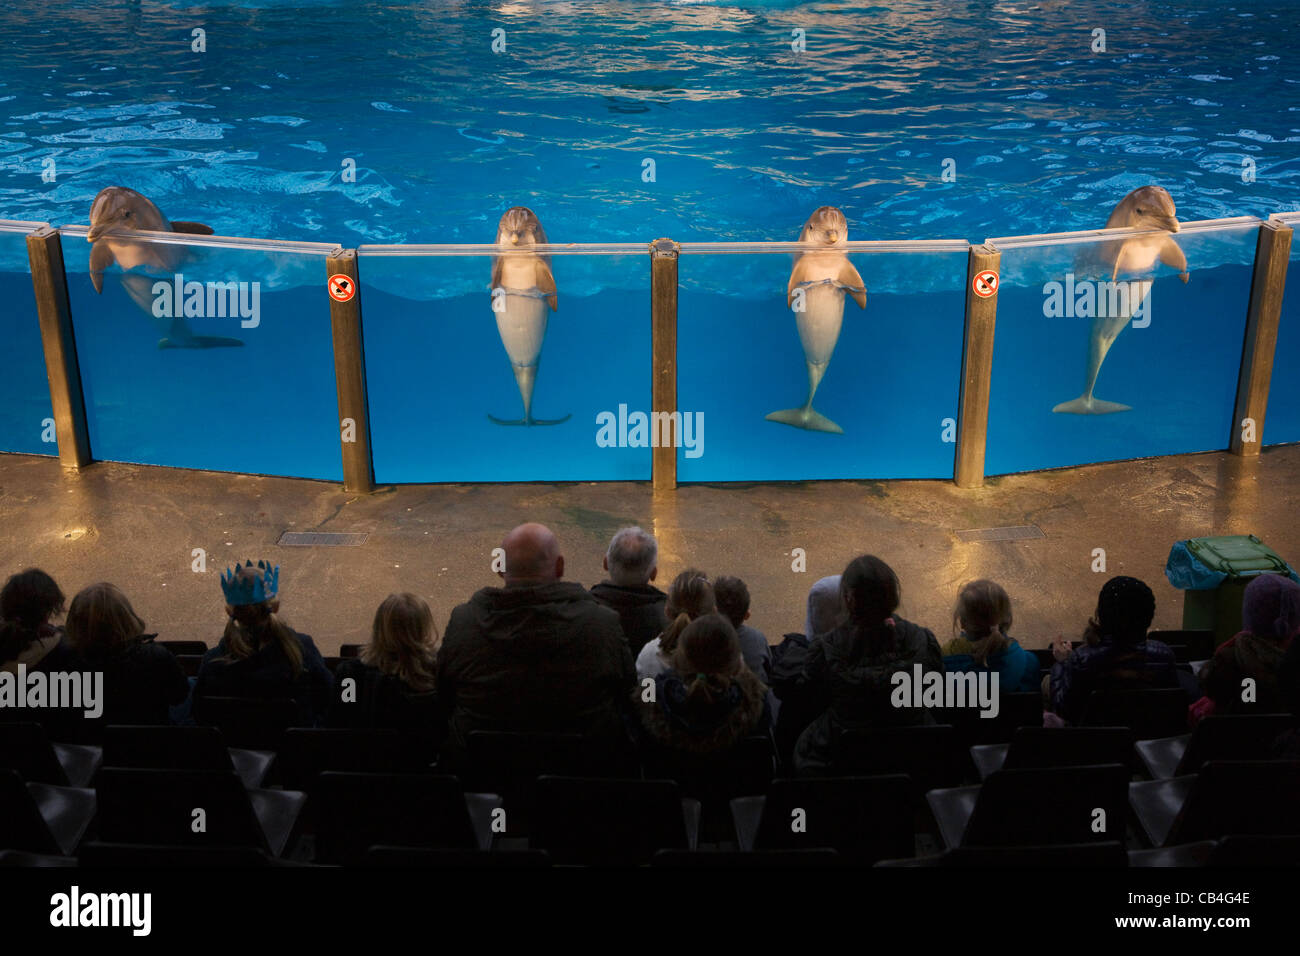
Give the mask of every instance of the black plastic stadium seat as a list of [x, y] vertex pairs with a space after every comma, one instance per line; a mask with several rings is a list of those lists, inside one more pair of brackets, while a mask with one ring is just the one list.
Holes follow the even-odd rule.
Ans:
[[835, 773], [847, 776], [861, 776], [903, 773], [909, 776], [921, 796], [930, 789], [956, 785], [961, 781], [965, 763], [955, 729], [950, 725], [934, 725], [845, 731], [840, 736]]
[[311, 792], [319, 774], [326, 771], [382, 773], [406, 773], [431, 772], [431, 754], [424, 751], [422, 744], [417, 740], [390, 729], [316, 728], [291, 728], [286, 731], [275, 764], [275, 779], [286, 787]]
[[[98, 778], [99, 837], [103, 842], [179, 846], [251, 846], [279, 856], [284, 853], [306, 798], [301, 792], [274, 790], [247, 790], [235, 772], [177, 770], [104, 768]], [[204, 810], [205, 830], [195, 833], [193, 812], [197, 808]]]
[[1215, 841], [1205, 840], [1165, 848], [1137, 849], [1128, 852], [1129, 865], [1133, 867], [1202, 867], [1207, 866], [1216, 845]]
[[1300, 867], [1300, 835], [1242, 835], [1232, 834], [1218, 840], [1207, 865], [1214, 867]]
[[96, 746], [50, 742], [43, 727], [36, 723], [21, 722], [12, 724], [0, 723], [0, 769], [10, 769], [19, 773], [25, 780], [59, 786], [85, 787], [90, 783], [101, 764], [101, 749]]
[[316, 836], [316, 862], [350, 865], [360, 864], [370, 847], [384, 845], [485, 851], [491, 845], [491, 812], [500, 807], [500, 801], [492, 795], [463, 793], [459, 779], [448, 775], [369, 773], [325, 771], [316, 778], [307, 812]]
[[537, 849], [480, 851], [476, 850], [381, 846], [372, 846], [364, 855], [362, 864], [369, 867], [394, 868], [473, 869], [533, 869], [550, 867], [552, 863], [548, 853]]
[[684, 796], [697, 800], [701, 803], [700, 841], [706, 843], [730, 842], [735, 838], [728, 803], [736, 797], [765, 793], [775, 774], [776, 757], [773, 742], [769, 737], [753, 736], [741, 739], [734, 747], [721, 752], [697, 754], [650, 747], [643, 748], [642, 768], [645, 778], [674, 780]]
[[269, 751], [227, 748], [220, 731], [213, 727], [181, 726], [137, 726], [111, 725], [105, 729], [103, 738], [104, 766], [118, 768], [235, 771], [247, 788], [261, 787], [275, 755]]
[[1094, 843], [1003, 847], [956, 847], [939, 855], [911, 860], [896, 860], [882, 861], [876, 866], [887, 867], [944, 867], [986, 869], [1006, 868], [1027, 869], [1122, 868], [1130, 864], [1121, 842], [1112, 840]]
[[[1014, 770], [1000, 770], [990, 775], [982, 785], [932, 791], [926, 795], [946, 846], [998, 846], [1105, 842], [1124, 832], [1129, 769], [1120, 763], [1094, 766]], [[1094, 832], [1094, 810], [1105, 810], [1105, 831]]]
[[774, 781], [766, 797], [746, 797], [731, 801], [738, 843], [742, 851], [801, 849], [827, 847], [835, 849], [852, 864], [869, 864], [881, 859], [910, 856], [915, 853], [913, 781], [902, 773], [881, 776], [784, 779]]
[[272, 865], [273, 860], [266, 852], [251, 846], [171, 846], [91, 842], [84, 843], [78, 854], [78, 862], [82, 867], [109, 869], [140, 868], [173, 868], [182, 869], [235, 868], [240, 869]]
[[1212, 657], [1216, 647], [1215, 634], [1214, 630], [1168, 630], [1164, 631], [1149, 631], [1147, 638], [1158, 640], [1172, 647], [1182, 645], [1186, 650], [1187, 656], [1184, 660], [1203, 660]]
[[1300, 814], [1296, 814], [1296, 794], [1300, 794], [1300, 761], [1208, 761], [1194, 774], [1153, 781], [1133, 782], [1129, 789], [1129, 802], [1151, 846], [1160, 847], [1217, 838], [1229, 834], [1262, 835], [1271, 834], [1300, 835]]
[[647, 863], [658, 849], [696, 848], [700, 803], [682, 796], [676, 782], [663, 780], [584, 778], [544, 775], [537, 780], [530, 846], [547, 850], [557, 864], [632, 865]]
[[1180, 688], [1093, 692], [1086, 701], [1082, 723], [1086, 726], [1108, 727], [1127, 726], [1138, 740], [1174, 735], [1187, 730], [1188, 695]]
[[339, 655], [341, 659], [357, 658], [366, 645], [360, 644], [352, 643], [354, 644], [345, 644], [341, 645]]
[[0, 769], [0, 847], [42, 854], [73, 855], [96, 813], [96, 795], [92, 790], [26, 782], [16, 771]]
[[16, 850], [0, 850], [0, 867], [21, 867], [25, 868], [40, 867], [76, 867], [79, 863], [74, 857], [34, 853]]
[[1270, 747], [1279, 734], [1296, 725], [1296, 718], [1288, 714], [1261, 714], [1257, 715], [1214, 715], [1201, 720], [1192, 733], [1137, 742], [1136, 750], [1151, 778], [1161, 779], [1195, 773], [1207, 760], [1241, 760], [1264, 759], [1270, 756]]
[[970, 756], [982, 780], [999, 770], [1095, 765], [1115, 763], [1132, 765], [1133, 733], [1126, 727], [1075, 727], [1059, 728], [1023, 727], [1018, 729], [1010, 744], [977, 745], [971, 748]]
[[996, 717], [989, 718], [981, 717], [978, 708], [940, 708], [933, 711], [936, 723], [951, 725], [957, 734], [957, 747], [964, 754], [971, 745], [1008, 742], [1018, 727], [1025, 726], [1042, 726], [1042, 692], [999, 693], [999, 711]]
[[203, 697], [201, 704], [201, 720], [196, 707], [196, 721], [202, 725], [216, 726], [229, 746], [259, 750], [278, 750], [282, 742], [284, 730], [294, 724], [298, 717], [299, 707], [293, 700], [222, 697]]
[[322, 658], [327, 669], [333, 674], [336, 672], [343, 659], [342, 657], [336, 656], [327, 656]]
[[167, 640], [153, 642], [157, 645], [166, 648], [175, 656], [186, 655], [195, 655], [202, 657], [209, 649], [205, 642], [197, 640]]
[[756, 851], [696, 851], [676, 849], [666, 849], [656, 852], [651, 859], [651, 866], [662, 868], [711, 869], [763, 869], [822, 868], [840, 865], [844, 860], [834, 849], [823, 847], [805, 849]]
[[176, 659], [181, 668], [183, 674], [188, 678], [192, 678], [197, 676], [201, 666], [203, 658], [203, 654], [175, 654]]

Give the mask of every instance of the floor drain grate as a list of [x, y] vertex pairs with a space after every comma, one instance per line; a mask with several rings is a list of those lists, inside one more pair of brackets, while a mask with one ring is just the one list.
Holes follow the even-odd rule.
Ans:
[[309, 547], [338, 547], [359, 546], [365, 543], [368, 538], [368, 533], [305, 532], [293, 532], [285, 531], [276, 544], [284, 546]]
[[1005, 541], [1046, 538], [1045, 534], [1037, 525], [1027, 525], [965, 530], [959, 530], [954, 533], [962, 541], [982, 542], [993, 541]]

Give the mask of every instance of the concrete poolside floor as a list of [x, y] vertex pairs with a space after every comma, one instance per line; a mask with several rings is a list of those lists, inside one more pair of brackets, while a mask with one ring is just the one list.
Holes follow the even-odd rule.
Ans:
[[[660, 585], [687, 566], [744, 577], [753, 595], [751, 622], [776, 642], [784, 632], [801, 630], [806, 589], [820, 576], [838, 572], [856, 553], [875, 552], [896, 568], [903, 585], [903, 616], [932, 628], [941, 640], [951, 633], [951, 609], [959, 584], [976, 576], [998, 579], [1013, 597], [1014, 633], [1025, 646], [1045, 646], [1057, 632], [1078, 638], [1106, 577], [1126, 573], [1147, 580], [1157, 594], [1156, 628], [1180, 627], [1183, 600], [1162, 575], [1170, 545], [1176, 540], [1214, 534], [1254, 533], [1293, 563], [1300, 561], [1300, 446], [1284, 446], [1248, 460], [1217, 452], [993, 478], [980, 490], [964, 491], [945, 481], [909, 481], [693, 486], [662, 494], [641, 483], [396, 486], [360, 497], [329, 483], [106, 463], [65, 475], [55, 459], [0, 454], [0, 575], [37, 565], [54, 575], [68, 596], [101, 579], [121, 585], [147, 624], [164, 639], [218, 640], [224, 623], [218, 572], [235, 560], [266, 558], [282, 564], [282, 614], [330, 655], [343, 643], [365, 640], [375, 607], [391, 591], [410, 590], [430, 600], [441, 631], [454, 605], [480, 587], [500, 583], [490, 569], [491, 553], [509, 527], [526, 520], [542, 521], [558, 532], [569, 577], [589, 586], [602, 578], [601, 559], [610, 534], [625, 523], [653, 529], [661, 545]], [[355, 547], [286, 547], [275, 544], [285, 531], [368, 532], [366, 543]], [[957, 539], [955, 530], [1036, 524], [1046, 537], [1019, 541], [970, 542]], [[792, 572], [792, 550], [806, 551], [806, 573]], [[1092, 572], [1095, 548], [1105, 549], [1106, 572]], [[195, 548], [207, 554], [206, 573], [193, 570]]]

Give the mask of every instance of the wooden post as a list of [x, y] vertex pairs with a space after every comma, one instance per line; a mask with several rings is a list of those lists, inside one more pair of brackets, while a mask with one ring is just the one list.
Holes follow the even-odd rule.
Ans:
[[[374, 489], [364, 357], [360, 292], [356, 251], [352, 249], [337, 249], [327, 257], [327, 277], [330, 282], [330, 312], [336, 379], [340, 434], [345, 491], [358, 493], [372, 493]], [[339, 301], [333, 294], [336, 285], [346, 290], [346, 282], [351, 282], [351, 297], [346, 301]], [[344, 278], [336, 282], [336, 275]]]
[[[652, 352], [653, 373], [652, 384], [652, 411], [673, 412], [677, 410], [677, 328], [679, 244], [669, 239], [658, 239], [650, 246], [651, 264]], [[677, 434], [671, 423], [668, 430], [673, 431], [671, 445], [654, 448], [652, 462], [653, 490], [673, 490], [677, 484]]]
[[[963, 488], [977, 488], [983, 486], [988, 414], [999, 279], [988, 296], [980, 296], [976, 290], [976, 279], [983, 271], [999, 275], [1000, 253], [992, 245], [971, 246], [968, 262], [963, 359], [954, 480], [957, 486]], [[981, 283], [979, 287], [987, 291], [988, 285]]]
[[91, 462], [83, 393], [68, 297], [65, 269], [59, 232], [48, 226], [43, 226], [26, 237], [32, 279], [46, 364], [60, 463], [65, 469], [78, 470]]
[[[1234, 454], [1245, 457], [1258, 457], [1263, 442], [1265, 421], [1273, 363], [1293, 230], [1278, 221], [1270, 220], [1262, 223], [1259, 228], [1243, 349], [1229, 449]], [[1242, 440], [1244, 431], [1254, 440]]]

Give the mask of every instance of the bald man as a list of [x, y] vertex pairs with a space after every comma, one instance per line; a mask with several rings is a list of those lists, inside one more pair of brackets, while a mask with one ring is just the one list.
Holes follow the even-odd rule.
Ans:
[[636, 681], [633, 664], [616, 612], [601, 604], [577, 582], [563, 581], [564, 561], [556, 535], [543, 525], [528, 522], [515, 528], [501, 541], [505, 556], [502, 588], [483, 588], [453, 611], [438, 656], [438, 698], [449, 715], [448, 736], [439, 761], [454, 767], [463, 757], [466, 737], [472, 730], [535, 731], [582, 733], [614, 746], [626, 739], [620, 714]]

